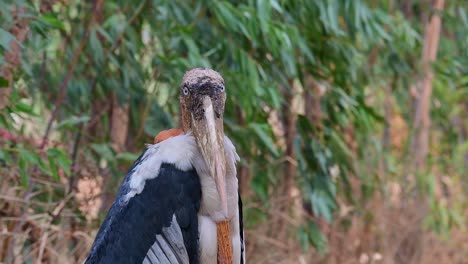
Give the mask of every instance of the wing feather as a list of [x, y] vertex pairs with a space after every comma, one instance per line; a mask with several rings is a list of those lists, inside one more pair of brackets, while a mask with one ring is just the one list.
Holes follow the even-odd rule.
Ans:
[[198, 263], [198, 222], [197, 213], [199, 209], [201, 196], [201, 188], [199, 178], [194, 169], [186, 171], [178, 169], [176, 165], [161, 162], [156, 175], [145, 180], [143, 190], [129, 199], [128, 195], [131, 191], [130, 184], [132, 177], [139, 177], [135, 173], [136, 167], [148, 160], [148, 153], [144, 152], [136, 161], [122, 183], [115, 201], [109, 211], [97, 235], [89, 256], [85, 263]]
[[241, 197], [239, 192], [238, 194], [238, 201], [239, 219], [239, 228], [241, 243], [241, 264], [245, 264], [246, 263], [245, 258], [245, 242], [243, 226], [243, 207]]

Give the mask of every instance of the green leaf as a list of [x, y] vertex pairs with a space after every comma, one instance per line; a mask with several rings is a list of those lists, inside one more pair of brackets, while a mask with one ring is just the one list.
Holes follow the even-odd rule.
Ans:
[[51, 175], [53, 179], [57, 182], [60, 180], [59, 176], [58, 169], [57, 165], [55, 161], [55, 158], [51, 156], [48, 157], [50, 172], [51, 170]]
[[73, 116], [69, 118], [64, 120], [57, 124], [57, 129], [73, 127], [79, 124], [86, 123], [90, 120], [90, 117], [88, 116]]
[[0, 27], [0, 46], [2, 47], [9, 52], [11, 51], [10, 46], [10, 45], [12, 41], [16, 41], [16, 39], [10, 32], [6, 31]]
[[233, 29], [236, 28], [236, 27], [238, 20], [234, 15], [233, 8], [231, 4], [223, 1], [215, 1], [215, 13], [220, 23], [227, 28]]
[[9, 83], [8, 80], [7, 80], [1, 76], [0, 77], [0, 88], [5, 88], [9, 87]]
[[308, 250], [310, 245], [308, 232], [307, 231], [302, 225], [298, 230], [297, 235], [299, 241], [303, 251], [307, 251]]
[[340, 150], [340, 152], [345, 154], [348, 157], [353, 157], [353, 153], [351, 152], [349, 148], [345, 142], [338, 133], [332, 130], [331, 132], [330, 130], [330, 135], [333, 141]]
[[266, 201], [268, 198], [268, 188], [269, 184], [267, 172], [266, 174], [265, 171], [259, 171], [253, 178], [251, 182], [251, 187], [253, 190], [261, 200]]
[[20, 177], [20, 183], [22, 186], [27, 188], [29, 185], [28, 178], [29, 178], [27, 174], [26, 167], [26, 162], [25, 160], [21, 155], [18, 162], [19, 167]]
[[279, 109], [281, 105], [281, 96], [279, 92], [276, 88], [277, 87], [269, 87], [265, 89], [267, 92], [270, 98], [271, 102], [271, 106], [276, 109]]
[[139, 156], [138, 154], [130, 153], [119, 153], [116, 155], [116, 159], [124, 160], [129, 161], [135, 161]]
[[266, 147], [267, 147], [274, 156], [279, 156], [279, 153], [273, 141], [268, 135], [265, 131], [265, 128], [268, 128], [268, 125], [254, 124], [255, 123], [251, 124], [250, 123], [249, 127], [252, 128], [255, 133]]
[[11, 23], [13, 20], [11, 9], [11, 5], [10, 1], [0, 1], [0, 16], [1, 20], [0, 21], [6, 23]]
[[[64, 151], [54, 148], [47, 150], [47, 154], [49, 158], [49, 164], [51, 165], [51, 169], [53, 170], [52, 165], [56, 166], [57, 163], [63, 169], [68, 177], [71, 173], [70, 169], [71, 163], [67, 155]], [[52, 164], [50, 161], [51, 158], [56, 160]], [[51, 173], [54, 174], [54, 172]]]
[[307, 232], [309, 235], [309, 240], [312, 244], [319, 252], [319, 253], [323, 253], [326, 251], [327, 239], [320, 230], [314, 222], [310, 221], [308, 221], [308, 223], [307, 228], [308, 226]]
[[33, 165], [39, 165], [39, 161], [40, 159], [39, 155], [35, 153], [25, 149], [21, 148], [20, 150], [19, 148], [19, 154], [20, 158], [24, 160], [24, 162], [29, 163]]
[[249, 219], [249, 221], [246, 221], [245, 224], [247, 227], [254, 228], [260, 224], [264, 223], [267, 221], [267, 217], [265, 212], [259, 208], [252, 207], [244, 208], [245, 212], [244, 219]]
[[108, 144], [92, 144], [91, 147], [100, 157], [106, 160], [110, 161], [115, 159], [115, 155], [113, 150], [112, 150]]
[[97, 26], [97, 33], [98, 31], [100, 35], [104, 37], [107, 42], [111, 43], [113, 42], [113, 38], [110, 35], [106, 30], [101, 27], [103, 26]]
[[71, 162], [65, 154], [61, 154], [63, 155], [59, 155], [57, 158], [58, 163], [60, 166], [65, 172], [68, 177], [71, 173], [70, 166], [71, 166]]
[[318, 191], [315, 191], [311, 194], [310, 199], [311, 203], [314, 214], [318, 216], [324, 216], [323, 208], [323, 204], [322, 197], [316, 192]]
[[10, 161], [10, 157], [9, 153], [5, 150], [0, 149], [0, 160], [6, 161], [6, 162]]
[[104, 60], [104, 53], [102, 45], [97, 35], [97, 30], [95, 29], [91, 31], [90, 38], [90, 43], [91, 51], [93, 55], [93, 57], [98, 64], [101, 64]]
[[11, 128], [11, 126], [9, 122], [7, 120], [4, 115], [0, 113], [0, 125], [1, 125], [6, 128]]
[[48, 14], [43, 14], [39, 17], [39, 21], [43, 22], [43, 23], [52, 28], [55, 28], [63, 30], [65, 29], [63, 22], [55, 16], [54, 15], [53, 13], [46, 13]]
[[26, 113], [34, 116], [36, 115], [33, 110], [33, 108], [31, 104], [27, 104], [23, 102], [19, 101], [15, 104], [14, 109], [17, 113], [18, 112]]
[[262, 31], [264, 34], [268, 34], [269, 25], [270, 21], [271, 9], [271, 5], [270, 1], [262, 0], [257, 0], [257, 16], [260, 23], [260, 27]]

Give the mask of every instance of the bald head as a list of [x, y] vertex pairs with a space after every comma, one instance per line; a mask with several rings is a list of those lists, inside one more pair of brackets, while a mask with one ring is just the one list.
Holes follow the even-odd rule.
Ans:
[[224, 80], [220, 74], [212, 69], [204, 68], [195, 68], [186, 72], [182, 80], [180, 87], [180, 107], [182, 126], [185, 131], [190, 130], [191, 128], [191, 120], [200, 120], [204, 118], [205, 109], [203, 107], [205, 98], [209, 98], [211, 102], [215, 116], [215, 118], [221, 119], [221, 123], [224, 110], [224, 105], [226, 97], [225, 93]]
[[217, 72], [211, 69], [207, 68], [195, 68], [186, 72], [182, 80], [181, 86], [191, 87], [205, 85], [203, 84], [208, 83], [213, 86], [223, 86], [224, 84], [224, 80], [221, 75]]

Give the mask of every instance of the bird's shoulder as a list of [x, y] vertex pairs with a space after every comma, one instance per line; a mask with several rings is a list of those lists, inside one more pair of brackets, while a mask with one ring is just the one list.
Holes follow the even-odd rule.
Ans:
[[172, 165], [176, 170], [185, 171], [193, 170], [193, 158], [197, 155], [198, 151], [194, 137], [189, 133], [187, 134], [182, 134], [165, 139], [165, 140], [155, 144], [148, 144], [146, 150], [134, 164], [127, 175], [128, 187], [130, 189], [128, 193], [128, 198], [133, 196], [142, 192], [146, 182], [148, 180], [158, 177], [161, 171], [161, 167], [165, 164]]

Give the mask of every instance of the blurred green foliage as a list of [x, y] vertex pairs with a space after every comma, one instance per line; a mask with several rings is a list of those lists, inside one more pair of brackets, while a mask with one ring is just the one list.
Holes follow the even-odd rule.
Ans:
[[[69, 0], [66, 4], [57, 3], [46, 14], [40, 11], [40, 1], [7, 0], [0, 3], [0, 67], [8, 64], [4, 57], [15, 37], [10, 32], [17, 19], [12, 14], [16, 7], [24, 8], [22, 15], [28, 20], [30, 29], [27, 39], [21, 43], [21, 66], [16, 70], [7, 105], [0, 115], [0, 126], [22, 138], [34, 138], [36, 143], [26, 140], [1, 144], [0, 157], [2, 165], [17, 169], [20, 176], [18, 184], [26, 188], [39, 189], [40, 185], [31, 186], [29, 177], [38, 169], [56, 182], [60, 181], [59, 171], [70, 177], [77, 162], [74, 150], [96, 162], [96, 166], [111, 170], [113, 177], [111, 188], [116, 188], [122, 176], [121, 162], [128, 165], [158, 131], [177, 126], [179, 83], [184, 72], [193, 67], [212, 67], [224, 76], [228, 95], [225, 120], [227, 134], [233, 139], [242, 158], [241, 164], [252, 178], [245, 186], [253, 191], [248, 201], [267, 201], [286, 177], [284, 168], [287, 153], [269, 119], [275, 112], [286, 131], [288, 114], [296, 116], [293, 150], [297, 164], [297, 175], [294, 179], [303, 199], [315, 217], [331, 222], [339, 206], [337, 199], [354, 206], [353, 213], [360, 214], [375, 191], [386, 193], [386, 183], [396, 178], [402, 181], [407, 176], [406, 151], [389, 151], [384, 149], [381, 136], [386, 121], [383, 114], [384, 87], [390, 87], [395, 109], [409, 125], [412, 115], [410, 87], [418, 78], [424, 28], [418, 15], [407, 15], [397, 7], [405, 1], [311, 1], [303, 0], [187, 1], [177, 0], [105, 1], [99, 13], [90, 1]], [[433, 133], [437, 133], [437, 140], [431, 149], [431, 166], [438, 175], [448, 175], [456, 182], [461, 181], [467, 192], [466, 163], [462, 156], [468, 151], [466, 138], [462, 137], [452, 121], [458, 117], [467, 130], [468, 62], [468, 24], [466, 4], [461, 1], [451, 1], [443, 13], [443, 30], [437, 61], [434, 65], [436, 74], [432, 104]], [[453, 223], [460, 222], [456, 212], [440, 204], [434, 196], [434, 175], [428, 170], [420, 178], [431, 203], [430, 226], [441, 232], [447, 232]], [[127, 153], [118, 153], [112, 146], [110, 136], [112, 127], [109, 113], [114, 95], [120, 104], [129, 106]], [[50, 137], [55, 141], [45, 149], [38, 149], [52, 111], [60, 99], [61, 88], [82, 40], [85, 44], [65, 89], [64, 103], [60, 107]], [[305, 92], [317, 93], [307, 82], [311, 78], [322, 92], [319, 102], [320, 120], [315, 123], [305, 111], [287, 113], [292, 106], [287, 98], [299, 98], [299, 110], [305, 103]], [[311, 244], [323, 251], [327, 241], [314, 222], [309, 221], [298, 229], [298, 238], [304, 246]], [[264, 222], [267, 218], [253, 208], [246, 211], [247, 224]], [[414, 3], [409, 6], [415, 14], [430, 8], [422, 3]], [[359, 179], [361, 194], [354, 193], [350, 181], [351, 176]], [[381, 178], [378, 172], [381, 159], [385, 160], [388, 178]], [[56, 192], [46, 199], [63, 200], [63, 192]], [[0, 86], [6, 86], [7, 81], [2, 77]]]

